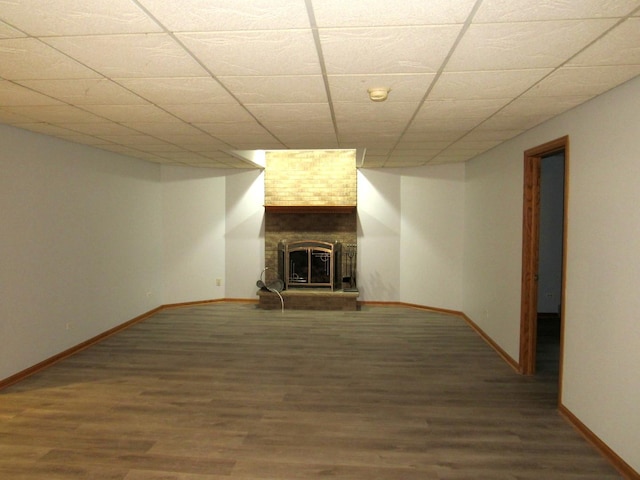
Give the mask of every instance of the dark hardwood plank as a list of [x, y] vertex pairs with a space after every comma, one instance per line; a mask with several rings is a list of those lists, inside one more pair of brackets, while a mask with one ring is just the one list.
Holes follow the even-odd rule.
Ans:
[[621, 478], [611, 466], [557, 414], [557, 375], [552, 372], [532, 377], [520, 377], [458, 317], [411, 308], [367, 306], [356, 312], [271, 311], [233, 302], [166, 310], [0, 392], [0, 479], [109, 479], [118, 480], [313, 479], [329, 476], [342, 479], [441, 479], [513, 479], [604, 480]]

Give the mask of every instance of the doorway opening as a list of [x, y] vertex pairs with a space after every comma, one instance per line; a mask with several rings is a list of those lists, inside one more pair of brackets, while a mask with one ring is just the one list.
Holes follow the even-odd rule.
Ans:
[[[565, 285], [567, 204], [568, 194], [569, 138], [565, 136], [528, 150], [524, 153], [522, 281], [519, 370], [523, 375], [534, 375], [537, 370], [537, 357], [540, 352], [548, 353], [541, 348], [549, 348], [548, 344], [542, 345], [543, 341], [549, 341], [548, 335], [559, 337], [556, 350], [552, 352], [561, 385], [563, 336], [564, 331], [563, 312]], [[550, 206], [546, 205], [541, 210], [542, 174], [543, 165], [553, 165], [547, 162], [562, 162], [561, 169], [562, 173], [560, 199]], [[549, 252], [547, 238], [541, 239], [541, 228], [547, 228], [549, 211], [561, 209], [560, 219], [551, 222], [560, 221], [560, 257], [553, 258], [554, 254]], [[540, 284], [541, 274], [547, 275], [549, 270], [555, 271], [555, 280], [559, 285], [552, 287], [549, 278], [545, 278], [545, 285]], [[548, 306], [556, 304], [555, 310]], [[548, 320], [556, 323], [542, 323]], [[541, 225], [541, 215], [545, 216]], [[541, 320], [539, 325], [539, 312]]]

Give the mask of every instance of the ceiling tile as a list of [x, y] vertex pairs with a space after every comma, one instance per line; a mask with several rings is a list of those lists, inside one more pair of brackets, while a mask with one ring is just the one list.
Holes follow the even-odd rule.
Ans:
[[222, 135], [237, 134], [240, 132], [247, 135], [263, 135], [268, 133], [259, 123], [252, 119], [251, 121], [231, 121], [227, 120], [213, 123], [194, 123], [194, 126], [214, 136]]
[[0, 40], [0, 77], [10, 80], [31, 79], [95, 78], [99, 75], [72, 59], [34, 38], [21, 38]]
[[115, 144], [129, 146], [133, 148], [137, 148], [140, 146], [144, 146], [160, 142], [161, 141], [151, 136], [133, 132], [129, 134], [118, 134], [120, 133], [111, 134], [107, 132], [95, 134], [95, 136], [103, 140], [103, 142], [107, 142]]
[[332, 100], [336, 102], [369, 102], [368, 88], [385, 87], [390, 89], [389, 96], [387, 102], [417, 102], [421, 101], [435, 77], [435, 74], [396, 74], [380, 75], [371, 74], [367, 75], [329, 75], [328, 79]]
[[[227, 164], [247, 168], [248, 163], [219, 152], [240, 149], [366, 148], [369, 159], [364, 165], [410, 166], [462, 161], [640, 74], [640, 0], [482, 0], [458, 0], [454, 2], [364, 0], [139, 0], [0, 0], [0, 121], [72, 141], [100, 146], [113, 141], [112, 151], [160, 163], [227, 168]], [[392, 89], [386, 103], [370, 103], [366, 89], [379, 86]]]
[[416, 119], [410, 124], [407, 130], [407, 133], [425, 134], [434, 131], [456, 131], [462, 134], [467, 131], [472, 129], [480, 123], [485, 118], [481, 117], [453, 117], [449, 116], [440, 118], [435, 115], [426, 115], [426, 114], [418, 120]]
[[244, 122], [250, 122], [254, 120], [245, 108], [237, 104], [212, 104], [202, 103], [198, 104], [163, 105], [163, 108], [185, 121], [191, 123]]
[[43, 106], [20, 106], [8, 107], [5, 109], [19, 115], [23, 115], [38, 121], [55, 124], [70, 123], [97, 123], [104, 122], [104, 119], [85, 111], [75, 107], [67, 105], [58, 105], [54, 106], [48, 105]]
[[502, 142], [499, 140], [475, 140], [469, 139], [466, 137], [450, 145], [448, 149], [457, 149], [479, 151], [484, 151], [490, 149]]
[[[183, 163], [186, 165], [197, 168], [211, 168], [222, 169], [241, 168], [241, 167], [214, 160], [208, 159], [202, 160], [185, 160]], [[233, 162], [239, 163], [238, 159], [234, 159]], [[246, 168], [251, 168], [250, 166]]]
[[584, 96], [593, 96], [604, 92], [640, 74], [640, 65], [633, 65], [589, 67], [565, 67], [557, 70], [525, 93], [523, 97], [546, 96], [569, 96], [573, 95]]
[[0, 106], [31, 105], [56, 105], [62, 103], [57, 100], [51, 98], [24, 87], [8, 81], [0, 80]]
[[191, 151], [182, 150], [178, 151], [164, 152], [161, 157], [165, 158], [180, 162], [193, 162], [206, 163], [209, 159]]
[[197, 104], [204, 102], [209, 103], [236, 103], [236, 101], [216, 80], [209, 76], [203, 77], [183, 77], [161, 78], [116, 78], [116, 82], [149, 101], [158, 105]]
[[474, 23], [519, 22], [564, 19], [578, 19], [623, 17], [630, 13], [633, 9], [638, 7], [638, 0], [537, 0], [533, 2], [529, 0], [484, 0], [473, 19]]
[[295, 131], [295, 133], [279, 135], [278, 137], [289, 149], [317, 149], [338, 148], [339, 145], [335, 134], [318, 133], [301, 134]]
[[345, 132], [339, 131], [339, 140], [341, 148], [354, 148], [365, 147], [374, 149], [375, 148], [392, 148], [398, 141], [398, 133], [383, 133], [373, 136], [367, 132]]
[[420, 166], [425, 164], [429, 162], [434, 156], [394, 156], [389, 156], [384, 164], [384, 166], [388, 168], [407, 167], [411, 167]]
[[26, 37], [27, 35], [5, 23], [0, 20], [0, 39], [17, 38]]
[[243, 150], [247, 150], [258, 149], [262, 150], [277, 149], [283, 149], [287, 147], [279, 141], [275, 139], [267, 137], [263, 138], [246, 137], [241, 135], [234, 136], [228, 136], [229, 138], [224, 137], [224, 141], [233, 146], [234, 149]]
[[440, 157], [445, 156], [449, 157], [458, 156], [463, 156], [467, 158], [472, 158], [488, 150], [490, 147], [484, 148], [479, 147], [471, 148], [464, 148], [455, 144], [450, 147], [444, 150], [437, 155]]
[[301, 122], [289, 122], [273, 123], [269, 124], [269, 132], [278, 138], [284, 137], [285, 136], [290, 137], [293, 135], [305, 135], [311, 133], [321, 135], [326, 135], [335, 138], [335, 129], [333, 124], [330, 119], [324, 120]]
[[472, 158], [476, 155], [473, 155], [462, 153], [458, 154], [454, 153], [442, 153], [433, 158], [429, 163], [431, 165], [445, 164], [452, 163], [462, 163]]
[[43, 122], [37, 122], [35, 123], [24, 123], [20, 125], [20, 129], [21, 128], [34, 132], [40, 133], [53, 136], [70, 135], [76, 133], [63, 127]]
[[397, 27], [346, 29], [320, 29], [319, 34], [328, 75], [341, 74], [369, 74], [374, 71], [378, 74], [395, 73], [430, 73], [437, 72], [453, 44], [461, 28], [458, 24], [444, 26]]
[[34, 119], [5, 109], [0, 106], [0, 123], [11, 125], [30, 123], [34, 122]]
[[545, 115], [553, 116], [565, 111], [587, 101], [592, 96], [554, 96], [552, 97], [522, 97], [513, 101], [500, 112], [501, 115], [510, 116]]
[[516, 70], [477, 71], [469, 72], [444, 72], [439, 78], [429, 95], [429, 100], [451, 100], [505, 98], [518, 96], [551, 72], [551, 68], [544, 69]]
[[409, 150], [396, 148], [394, 149], [392, 154], [392, 158], [400, 158], [404, 157], [418, 159], [422, 159], [425, 161], [432, 158], [438, 154], [443, 151], [443, 148], [431, 148], [413, 149]]
[[279, 123], [283, 122], [288, 123], [321, 122], [331, 121], [331, 114], [327, 103], [314, 103], [312, 104], [257, 104], [247, 105], [250, 111], [254, 114], [256, 118], [268, 128], [270, 123]]
[[504, 24], [479, 24], [471, 25], [455, 51], [446, 67], [446, 71], [455, 71], [529, 69], [559, 66], [578, 51], [585, 44], [595, 39], [613, 25], [616, 20], [597, 20], [527, 22]]
[[144, 104], [148, 102], [123, 88], [110, 80], [103, 78], [93, 78], [91, 79], [72, 79], [50, 80], [20, 80], [19, 83], [23, 85], [67, 103], [77, 105], [103, 105], [114, 103], [121, 105], [136, 104]]
[[157, 122], [133, 121], [129, 122], [123, 122], [123, 125], [128, 127], [133, 130], [154, 136], [163, 137], [167, 135], [197, 135], [201, 133], [201, 131], [194, 127], [186, 123], [177, 120], [162, 122]]
[[363, 168], [379, 168], [383, 167], [387, 159], [386, 155], [384, 156], [369, 155], [365, 154], [363, 165]]
[[40, 0], [2, 1], [2, 14], [3, 20], [33, 36], [81, 35], [93, 34], [134, 33], [158, 32], [162, 29], [130, 0], [110, 0], [106, 2], [102, 0], [47, 0], [45, 8]]
[[112, 121], [117, 122], [171, 122], [176, 120], [172, 115], [154, 105], [147, 104], [145, 105], [87, 105], [83, 108], [99, 116]]
[[327, 102], [327, 97], [324, 82], [321, 75], [300, 75], [296, 76], [233, 76], [219, 77], [220, 80], [240, 102], [249, 104], [268, 103], [314, 103]]
[[417, 125], [424, 122], [429, 123], [433, 121], [445, 121], [451, 119], [482, 119], [490, 116], [510, 102], [510, 98], [493, 98], [489, 99], [446, 100], [429, 100], [424, 103], [418, 112], [414, 120]]
[[321, 73], [313, 37], [310, 30], [273, 30], [271, 31], [257, 31], [201, 33], [176, 34], [177, 36], [192, 53], [216, 76], [242, 76], [247, 75], [256, 76], [291, 75], [316, 75]]
[[354, 122], [363, 125], [373, 122], [401, 123], [403, 127], [407, 125], [409, 121], [419, 106], [419, 102], [375, 102], [369, 101], [366, 103], [344, 102], [335, 102], [334, 107], [336, 119], [338, 125], [352, 123]]
[[519, 116], [515, 115], [510, 115], [499, 113], [483, 122], [476, 127], [476, 130], [500, 130], [507, 129], [512, 130], [517, 129], [519, 134], [535, 126], [536, 126], [553, 116], [550, 114], [527, 114]]
[[120, 77], [125, 78], [138, 77], [205, 76], [206, 72], [182, 47], [167, 34], [149, 34], [145, 35], [112, 35], [57, 37], [46, 38], [47, 43], [95, 70], [108, 77]]
[[163, 135], [162, 139], [172, 144], [181, 146], [186, 149], [196, 151], [199, 149], [217, 149], [223, 147], [224, 145], [221, 141], [204, 132], [199, 132], [196, 134], [187, 135], [178, 133], [174, 133]]
[[299, 28], [310, 28], [304, 0], [218, 0], [214, 2], [210, 0], [140, 0], [141, 4], [156, 18], [171, 31], [178, 32], [189, 32], [284, 29]]
[[390, 154], [393, 149], [392, 146], [378, 146], [380, 147], [373, 146], [369, 147], [369, 146], [365, 148], [366, 152], [365, 151], [366, 155], [380, 157], [386, 157]]
[[429, 150], [442, 150], [450, 145], [453, 142], [450, 140], [426, 140], [414, 141], [416, 140], [409, 141], [403, 138], [398, 143], [395, 149], [397, 151], [411, 151], [428, 149]]
[[433, 128], [425, 131], [421, 129], [413, 129], [409, 128], [402, 138], [402, 142], [405, 143], [439, 142], [448, 142], [450, 143], [460, 138], [466, 134], [469, 129], [457, 126], [449, 127], [436, 126]]
[[574, 66], [613, 65], [640, 65], [640, 18], [634, 17], [625, 21], [574, 58], [567, 65]]
[[141, 140], [135, 143], [136, 148], [148, 153], [158, 154], [162, 154], [164, 152], [174, 152], [183, 150], [183, 148], [178, 146], [167, 143], [152, 137], [140, 136], [142, 138], [147, 138], [147, 141]]
[[131, 135], [136, 134], [136, 132], [126, 127], [113, 122], [102, 122], [98, 123], [62, 123], [59, 125], [76, 133], [88, 135], [100, 136], [111, 135]]
[[380, 141], [380, 135], [387, 135], [393, 137], [394, 141], [398, 139], [406, 127], [406, 122], [396, 122], [378, 121], [376, 122], [361, 123], [353, 122], [346, 122], [342, 124], [338, 123], [338, 133], [341, 141], [345, 138], [356, 136], [367, 139], [368, 143], [371, 143], [373, 138], [376, 138], [376, 141]]
[[94, 146], [99, 146], [104, 145], [110, 143], [105, 140], [97, 137], [72, 132], [70, 133], [63, 133], [56, 135], [59, 138], [70, 142], [87, 145]]
[[123, 145], [109, 144], [99, 145], [96, 147], [98, 148], [116, 153], [130, 157], [147, 160], [155, 162], [161, 163], [161, 157], [154, 155], [148, 154], [137, 149]]
[[224, 163], [225, 162], [234, 162], [238, 158], [228, 153], [224, 150], [219, 149], [215, 150], [197, 151], [203, 157], [207, 158], [207, 159]]
[[321, 27], [385, 26], [396, 25], [430, 25], [464, 23], [475, 4], [475, 0], [458, 0], [454, 2], [437, 2], [421, 0], [402, 0], [401, 4], [396, 3], [385, 0], [358, 0], [357, 2], [341, 0], [312, 0], [313, 9], [317, 25]]
[[522, 133], [523, 129], [515, 129], [507, 127], [499, 129], [492, 129], [486, 124], [479, 125], [479, 127], [465, 135], [462, 140], [471, 142], [476, 141], [481, 142], [485, 141], [489, 142], [496, 141], [500, 143], [516, 136]]

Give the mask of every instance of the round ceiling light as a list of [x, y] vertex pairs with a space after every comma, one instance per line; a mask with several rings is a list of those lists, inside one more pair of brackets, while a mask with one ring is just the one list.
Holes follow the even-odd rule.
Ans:
[[388, 97], [388, 93], [390, 92], [390, 88], [386, 87], [377, 87], [373, 88], [368, 88], [368, 92], [370, 100], [376, 102], [380, 102], [385, 101]]

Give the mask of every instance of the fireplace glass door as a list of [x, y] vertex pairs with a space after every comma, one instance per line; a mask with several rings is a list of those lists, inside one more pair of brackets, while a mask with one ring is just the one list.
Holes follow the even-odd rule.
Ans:
[[286, 287], [334, 287], [334, 278], [337, 272], [335, 269], [335, 259], [336, 249], [334, 244], [316, 241], [307, 241], [303, 242], [297, 242], [286, 245], [282, 245], [282, 255], [284, 263], [284, 275]]
[[292, 285], [330, 285], [331, 281], [331, 252], [325, 249], [308, 248], [289, 251], [289, 283]]

